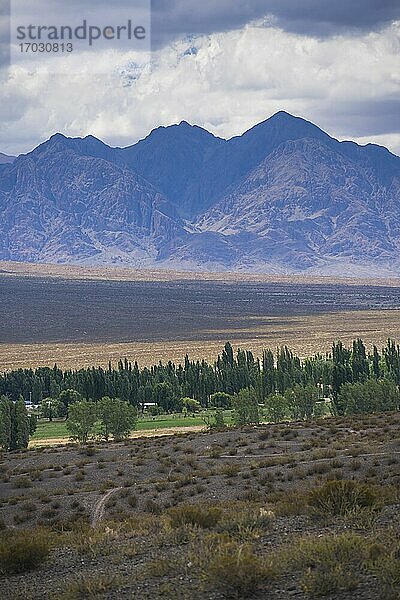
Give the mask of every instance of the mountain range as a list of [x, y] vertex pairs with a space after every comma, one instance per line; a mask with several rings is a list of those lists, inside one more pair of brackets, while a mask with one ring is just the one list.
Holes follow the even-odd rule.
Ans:
[[145, 139], [125, 148], [112, 148], [95, 137], [69, 138], [58, 133], [28, 153], [15, 158], [0, 154], [0, 260], [196, 270], [231, 270], [273, 273], [313, 273], [343, 275], [400, 275], [400, 159], [383, 147], [371, 144], [360, 146], [353, 142], [339, 142], [310, 122], [281, 111], [239, 136], [225, 140], [186, 122], [153, 130]]

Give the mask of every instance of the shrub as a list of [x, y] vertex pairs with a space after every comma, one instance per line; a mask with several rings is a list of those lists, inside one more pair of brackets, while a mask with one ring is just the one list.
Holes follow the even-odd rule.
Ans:
[[223, 449], [220, 445], [216, 444], [213, 444], [210, 449], [209, 454], [210, 458], [217, 459], [215, 458], [220, 458], [220, 457], [223, 453]]
[[263, 585], [272, 579], [276, 575], [276, 571], [272, 564], [268, 564], [254, 553], [250, 546], [246, 545], [241, 545], [234, 541], [228, 540], [222, 540], [215, 548], [210, 551], [207, 562], [203, 565], [203, 572], [209, 586], [215, 588], [227, 598], [246, 598], [255, 592]]
[[222, 520], [218, 526], [218, 532], [225, 533], [239, 541], [248, 542], [259, 538], [262, 532], [269, 529], [273, 521], [275, 516], [272, 511], [261, 508], [258, 513], [251, 513], [248, 509], [243, 513], [239, 512], [237, 507], [233, 513]]
[[127, 502], [132, 508], [136, 508], [138, 504], [138, 500], [136, 495], [132, 494], [130, 494], [127, 498]]
[[153, 560], [149, 562], [145, 565], [145, 572], [147, 576], [152, 577], [164, 577], [171, 574], [172, 568], [172, 563], [170, 557], [166, 558], [161, 557]]
[[400, 559], [398, 555], [399, 549], [396, 550], [389, 555], [383, 556], [379, 559], [376, 562], [372, 567], [372, 571], [382, 585], [384, 598], [391, 600], [395, 600], [399, 598], [400, 590]]
[[152, 514], [159, 515], [162, 513], [162, 508], [158, 503], [151, 499], [147, 499], [144, 504], [144, 511]]
[[38, 529], [32, 530], [14, 531], [12, 537], [9, 534], [6, 538], [4, 533], [0, 538], [0, 573], [5, 574], [12, 574], [21, 573], [35, 569], [48, 557], [50, 550], [50, 539], [49, 534], [46, 530]]
[[211, 425], [211, 428], [220, 429], [226, 428], [225, 427], [225, 423], [223, 411], [221, 409], [217, 409], [214, 416], [214, 421]]
[[110, 539], [113, 539], [113, 533], [111, 529], [100, 525], [92, 528], [89, 523], [83, 519], [79, 519], [74, 522], [66, 539], [68, 546], [74, 550], [77, 554], [84, 555], [88, 555], [94, 558], [105, 555], [109, 552], [110, 544]]
[[229, 478], [232, 477], [236, 477], [240, 471], [240, 467], [238, 465], [232, 464], [227, 464], [222, 467], [220, 471], [221, 475], [224, 475]]
[[326, 536], [319, 538], [307, 538], [299, 541], [287, 551], [286, 557], [283, 558], [283, 562], [287, 562], [288, 566], [302, 572], [301, 585], [304, 591], [309, 594], [322, 596], [332, 594], [340, 590], [351, 590], [356, 588], [358, 584], [357, 572], [369, 557], [369, 549], [372, 543], [361, 536], [349, 533], [336, 536]]
[[187, 525], [192, 525], [207, 529], [214, 527], [220, 519], [221, 515], [221, 510], [215, 507], [206, 508], [196, 505], [185, 504], [180, 506], [172, 508], [168, 511], [171, 519], [171, 523], [173, 527], [179, 527]]
[[20, 476], [15, 479], [14, 483], [14, 487], [17, 488], [28, 488], [32, 486], [32, 482], [30, 478], [26, 476]]
[[121, 585], [121, 579], [116, 575], [98, 574], [91, 576], [82, 574], [78, 576], [76, 580], [70, 583], [61, 597], [61, 600], [76, 600], [92, 598], [98, 598], [99, 596], [117, 588]]
[[93, 446], [87, 446], [83, 451], [86, 456], [93, 456], [97, 453], [97, 449]]
[[347, 570], [343, 571], [341, 565], [337, 565], [331, 569], [318, 569], [313, 572], [310, 568], [303, 576], [301, 582], [302, 589], [307, 593], [313, 596], [323, 596], [330, 595], [341, 589], [348, 591], [356, 589], [358, 585], [358, 580], [352, 574], [351, 570]]
[[355, 513], [359, 510], [368, 508], [375, 509], [379, 507], [380, 501], [377, 488], [370, 485], [348, 480], [333, 480], [327, 482], [321, 487], [310, 492], [308, 499], [308, 503], [318, 512], [322, 514], [337, 515], [346, 516], [350, 514]]

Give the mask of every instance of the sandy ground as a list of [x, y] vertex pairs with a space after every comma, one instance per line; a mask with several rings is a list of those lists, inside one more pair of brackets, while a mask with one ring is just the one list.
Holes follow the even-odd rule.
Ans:
[[[362, 337], [368, 347], [374, 343], [381, 346], [400, 329], [400, 310], [365, 310], [303, 316], [247, 318], [250, 325], [242, 329], [233, 327], [219, 330], [217, 338], [214, 331], [200, 331], [197, 335], [188, 333], [188, 339], [149, 341], [75, 342], [13, 343], [0, 343], [0, 372], [20, 368], [32, 368], [57, 365], [62, 369], [89, 367], [93, 365], [107, 367], [109, 360], [115, 365], [122, 357], [132, 361], [137, 360], [140, 366], [150, 366], [160, 361], [172, 360], [176, 363], [182, 362], [187, 353], [191, 359], [204, 359], [213, 361], [221, 351], [225, 342], [229, 341], [235, 346], [250, 350], [259, 356], [265, 348], [275, 349], [279, 346], [287, 345], [301, 357], [309, 356], [317, 352], [329, 352], [335, 339], [339, 339], [348, 344], [356, 337]], [[306, 283], [338, 283], [350, 285], [380, 285], [400, 287], [400, 279], [369, 279], [287, 276], [239, 273], [208, 273], [172, 272], [99, 267], [91, 268], [77, 266], [32, 264], [0, 261], [0, 275], [8, 277], [39, 277], [84, 280], [151, 281], [197, 280], [227, 282], [286, 282], [295, 284]]]
[[[266, 564], [275, 556], [279, 567], [276, 577], [260, 580], [260, 590], [241, 593], [239, 597], [266, 600], [309, 599], [303, 584], [316, 560], [306, 560], [298, 566], [283, 561], [292, 547], [296, 556], [303, 552], [302, 539], [319, 545], [321, 559], [315, 591], [319, 592], [321, 579], [335, 600], [370, 600], [399, 597], [399, 585], [393, 574], [393, 560], [387, 569], [385, 559], [379, 570], [369, 567], [365, 556], [397, 557], [400, 520], [398, 497], [399, 475], [399, 412], [391, 413], [213, 431], [166, 437], [149, 437], [124, 443], [97, 444], [90, 452], [75, 445], [35, 449], [22, 453], [11, 453], [2, 464], [0, 495], [0, 520], [7, 528], [2, 536], [11, 544], [15, 536], [35, 536], [37, 526], [45, 527], [52, 545], [49, 556], [33, 570], [0, 578], [0, 597], [4, 600], [28, 599], [101, 598], [116, 600], [171, 598], [175, 600], [220, 600], [231, 595], [243, 578], [239, 561], [244, 545], [248, 545], [259, 559], [259, 563], [250, 557], [250, 570]], [[309, 502], [310, 494], [329, 480], [349, 480], [367, 484], [372, 497], [379, 493], [384, 505], [377, 504], [372, 512], [364, 507], [341, 516], [326, 509], [320, 516]], [[188, 505], [199, 505], [201, 514], [210, 515], [210, 508], [221, 516], [203, 527], [174, 524], [173, 515], [188, 515]], [[214, 543], [218, 540], [236, 552], [217, 581], [211, 576], [227, 554], [216, 553]], [[330, 553], [325, 541], [345, 533], [344, 542]], [[345, 591], [335, 589], [337, 573], [349, 573]], [[348, 535], [357, 535], [357, 545], [363, 554], [362, 562], [357, 547], [349, 556]], [[232, 570], [237, 550], [239, 578]], [[387, 581], [394, 581], [393, 589], [384, 594]]]
[[93, 365], [107, 367], [109, 360], [115, 365], [118, 360], [125, 357], [131, 361], [137, 360], [141, 366], [150, 366], [160, 361], [172, 360], [176, 363], [182, 362], [187, 353], [191, 359], [204, 359], [213, 361], [222, 350], [225, 341], [229, 341], [235, 346], [250, 350], [259, 356], [265, 348], [275, 349], [279, 346], [287, 345], [302, 357], [312, 355], [316, 352], [329, 352], [333, 341], [339, 339], [348, 344], [357, 337], [361, 337], [369, 347], [374, 343], [380, 347], [384, 345], [389, 337], [393, 337], [400, 329], [400, 310], [386, 310], [384, 311], [355, 311], [297, 317], [285, 317], [283, 325], [281, 317], [271, 317], [267, 324], [257, 325], [257, 319], [254, 319], [254, 326], [243, 331], [226, 329], [220, 332], [220, 340], [213, 339], [202, 341], [194, 340], [182, 341], [94, 343], [71, 342], [67, 343], [0, 344], [0, 370], [4, 371], [19, 368], [32, 368], [57, 364], [62, 369], [89, 367]]
[[37, 264], [8, 261], [0, 261], [0, 273], [4, 275], [33, 276], [39, 276], [71, 279], [129, 281], [168, 281], [181, 280], [243, 282], [284, 282], [297, 284], [306, 283], [339, 283], [351, 285], [375, 285], [400, 287], [400, 278], [393, 277], [377, 278], [364, 278], [309, 275], [269, 275], [261, 273], [231, 272], [211, 272], [171, 271], [125, 268], [103, 267], [90, 267], [74, 265]]

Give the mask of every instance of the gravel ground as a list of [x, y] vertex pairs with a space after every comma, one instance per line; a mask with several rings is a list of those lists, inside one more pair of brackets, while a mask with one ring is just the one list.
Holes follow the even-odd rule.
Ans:
[[[397, 501], [400, 481], [400, 415], [396, 413], [353, 419], [327, 419], [319, 422], [282, 424], [216, 432], [202, 432], [159, 438], [134, 439], [120, 444], [100, 444], [82, 449], [72, 446], [35, 449], [1, 456], [0, 518], [7, 537], [12, 540], [13, 532], [45, 526], [53, 545], [48, 559], [32, 572], [0, 578], [0, 597], [5, 599], [126, 598], [216, 599], [225, 597], [218, 586], [207, 582], [199, 559], [212, 536], [230, 536], [236, 543], [250, 545], [263, 562], [282, 549], [294, 547], [303, 537], [321, 538], [352, 532], [366, 539], [385, 543], [400, 533], [400, 507]], [[329, 479], [350, 479], [380, 487], [383, 498], [389, 489], [391, 496], [382, 511], [361, 522], [341, 517], [317, 516], [305, 508], [304, 499], [310, 490], [320, 487]], [[263, 583], [254, 594], [236, 596], [263, 599], [310, 598], [300, 584], [301, 572], [285, 568], [283, 572]], [[219, 508], [222, 512], [221, 522], [206, 529], [171, 526], [171, 509], [188, 504]], [[388, 594], [370, 571], [361, 568], [355, 589], [327, 594], [326, 598], [345, 599], [400, 598]], [[254, 517], [258, 525], [253, 528], [246, 522]], [[259, 514], [269, 515], [260, 521]]]

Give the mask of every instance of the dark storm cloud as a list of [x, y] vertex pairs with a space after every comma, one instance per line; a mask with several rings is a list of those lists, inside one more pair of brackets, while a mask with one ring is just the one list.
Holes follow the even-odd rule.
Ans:
[[152, 0], [152, 17], [153, 43], [156, 48], [187, 34], [206, 34], [238, 28], [253, 20], [262, 18], [268, 15], [276, 18], [276, 24], [287, 31], [321, 37], [344, 33], [377, 30], [400, 18], [400, 0], [227, 0]]

